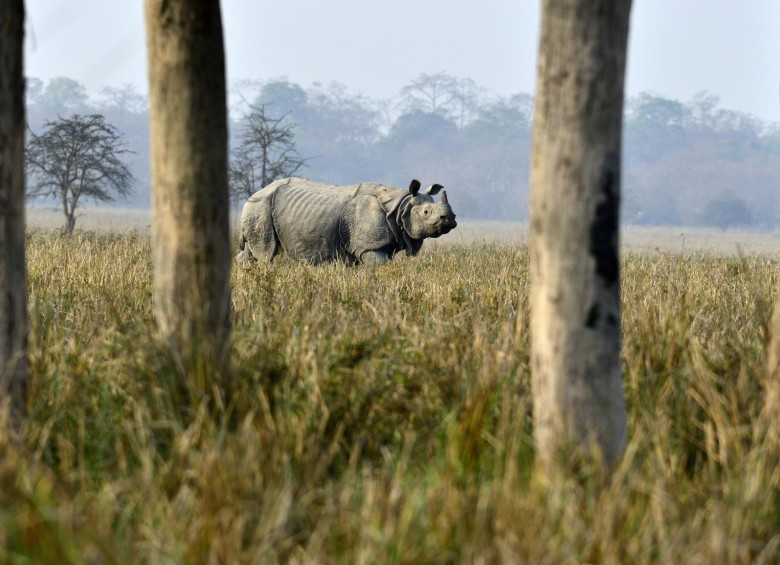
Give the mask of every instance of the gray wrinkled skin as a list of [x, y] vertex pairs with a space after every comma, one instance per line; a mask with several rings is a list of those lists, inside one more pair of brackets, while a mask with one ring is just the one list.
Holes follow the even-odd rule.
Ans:
[[241, 217], [241, 251], [235, 259], [242, 265], [252, 260], [272, 261], [281, 249], [293, 258], [313, 264], [319, 264], [330, 261], [343, 261], [350, 264], [367, 263], [385, 263], [402, 250], [412, 257], [417, 254], [426, 238], [439, 237], [455, 228], [457, 223], [444, 191], [438, 203], [432, 197], [443, 187], [434, 185], [424, 192], [419, 192], [420, 183], [414, 180], [408, 191], [375, 183], [344, 186], [324, 185], [300, 178], [292, 177], [274, 182], [252, 195], [244, 206]]

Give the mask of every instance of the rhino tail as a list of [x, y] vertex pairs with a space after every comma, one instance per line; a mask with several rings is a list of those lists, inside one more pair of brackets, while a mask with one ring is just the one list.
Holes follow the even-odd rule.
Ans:
[[247, 241], [246, 237], [243, 234], [239, 245], [240, 250], [243, 251], [245, 248]]

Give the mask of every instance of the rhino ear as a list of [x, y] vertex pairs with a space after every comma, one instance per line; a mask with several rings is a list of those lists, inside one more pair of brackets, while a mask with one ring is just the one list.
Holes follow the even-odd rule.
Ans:
[[441, 202], [446, 204], [450, 204], [448, 203], [447, 194], [445, 190], [442, 194], [440, 201]]
[[413, 179], [409, 187], [409, 192], [414, 196], [416, 196], [419, 191], [421, 184], [417, 179]]
[[439, 193], [439, 192], [443, 187], [442, 185], [438, 184], [432, 184], [427, 190], [426, 188], [425, 194], [431, 195], [435, 195]]

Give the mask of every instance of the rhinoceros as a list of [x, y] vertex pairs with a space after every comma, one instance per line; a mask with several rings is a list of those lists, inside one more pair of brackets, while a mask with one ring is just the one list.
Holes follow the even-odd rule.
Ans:
[[331, 261], [342, 261], [349, 264], [368, 263], [385, 263], [402, 250], [413, 256], [420, 251], [424, 238], [437, 238], [458, 226], [444, 190], [438, 203], [433, 198], [443, 187], [437, 183], [420, 193], [420, 181], [412, 180], [408, 191], [372, 182], [343, 186], [326, 185], [295, 177], [276, 181], [252, 195], [244, 206], [241, 216], [241, 251], [235, 259], [240, 263], [258, 259], [270, 262], [282, 250], [293, 258], [315, 264]]

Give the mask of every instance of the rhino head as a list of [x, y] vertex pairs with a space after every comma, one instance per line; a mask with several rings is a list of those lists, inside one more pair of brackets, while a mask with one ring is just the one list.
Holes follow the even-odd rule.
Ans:
[[410, 196], [402, 212], [401, 219], [404, 231], [413, 239], [420, 240], [431, 237], [436, 238], [449, 232], [457, 226], [456, 217], [451, 208], [448, 201], [446, 191], [442, 192], [440, 200], [436, 203], [433, 198], [443, 187], [437, 183], [420, 193], [420, 181], [412, 180], [409, 189]]

